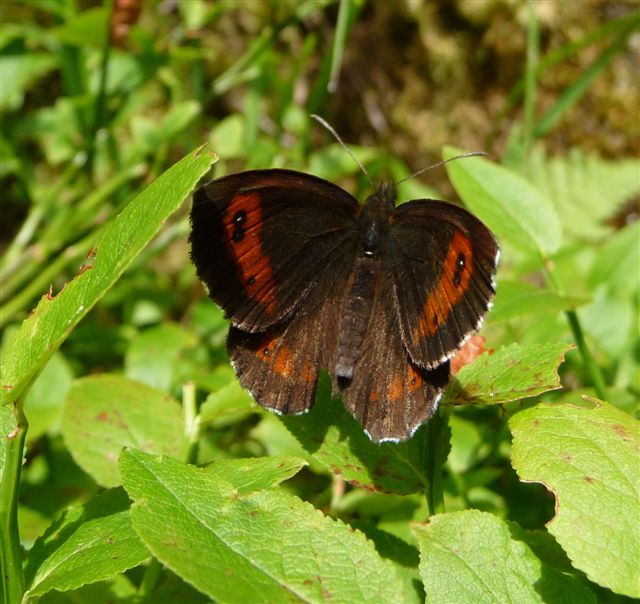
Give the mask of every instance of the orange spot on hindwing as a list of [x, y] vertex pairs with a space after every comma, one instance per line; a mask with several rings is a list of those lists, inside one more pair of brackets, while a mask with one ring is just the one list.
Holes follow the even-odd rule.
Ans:
[[317, 378], [317, 373], [314, 366], [311, 362], [304, 362], [300, 363], [296, 356], [291, 348], [282, 344], [279, 345], [279, 337], [265, 338], [257, 350], [257, 355], [262, 362], [270, 366], [270, 369], [282, 378], [301, 378], [306, 382], [315, 381]]
[[424, 387], [424, 380], [422, 376], [418, 371], [408, 360], [404, 372], [396, 374], [387, 385], [387, 396], [388, 400], [393, 402], [402, 400], [406, 395], [411, 394]]
[[468, 288], [473, 272], [473, 253], [470, 239], [462, 233], [457, 231], [450, 242], [439, 280], [429, 294], [421, 310], [418, 325], [412, 334], [415, 340], [425, 337], [433, 336], [446, 322], [454, 307], [464, 296]]
[[227, 207], [223, 219], [227, 245], [233, 256], [238, 274], [248, 298], [262, 304], [270, 315], [276, 311], [275, 284], [272, 268], [268, 256], [263, 250], [260, 236], [263, 225], [263, 219], [259, 193], [252, 192], [244, 194], [239, 194], [234, 197]]

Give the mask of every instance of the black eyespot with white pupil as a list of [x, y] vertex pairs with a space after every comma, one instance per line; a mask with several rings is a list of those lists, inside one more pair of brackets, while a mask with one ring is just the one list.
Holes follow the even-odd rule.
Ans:
[[454, 271], [453, 281], [456, 286], [459, 286], [461, 282], [462, 274], [466, 264], [466, 258], [463, 253], [459, 253], [457, 257], [456, 264], [455, 273]]
[[237, 242], [242, 240], [245, 236], [245, 230], [244, 225], [247, 219], [246, 212], [241, 210], [234, 215], [233, 221], [234, 229], [232, 235], [232, 239]]

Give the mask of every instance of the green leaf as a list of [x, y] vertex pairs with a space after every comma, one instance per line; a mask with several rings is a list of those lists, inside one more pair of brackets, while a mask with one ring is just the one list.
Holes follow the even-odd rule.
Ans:
[[378, 552], [386, 559], [393, 561], [396, 566], [396, 572], [404, 584], [404, 591], [396, 595], [394, 601], [406, 604], [416, 604], [424, 602], [424, 591], [418, 571], [419, 557], [417, 548], [392, 534], [364, 522], [352, 521], [351, 525], [365, 534], [367, 538], [373, 541]]
[[[561, 241], [561, 232], [559, 219], [554, 207], [536, 188], [525, 179], [505, 168], [479, 157], [466, 158], [466, 160], [447, 163], [447, 170], [452, 183], [467, 207], [486, 223], [494, 232], [499, 239], [509, 243], [514, 247], [530, 255], [537, 255], [539, 260], [546, 258], [559, 248]], [[458, 149], [446, 147], [442, 157], [448, 159], [462, 152]]]
[[201, 591], [218, 601], [247, 602], [287, 602], [291, 601], [322, 602], [330, 599], [340, 602], [392, 601], [403, 587], [391, 563], [380, 558], [373, 546], [363, 535], [339, 521], [331, 519], [298, 498], [273, 489], [244, 494], [239, 493], [230, 483], [200, 469], [182, 464], [169, 458], [155, 459], [138, 451], [126, 450], [121, 455], [121, 469], [127, 491], [133, 500], [132, 518], [135, 529], [159, 560]]
[[366, 435], [359, 424], [344, 407], [340, 398], [332, 399], [330, 384], [325, 375], [321, 375], [316, 403], [309, 413], [299, 416], [285, 416], [279, 418], [302, 445], [314, 458], [333, 473], [338, 474], [355, 486], [377, 491], [408, 494], [424, 490], [428, 483], [426, 461], [431, 452], [424, 427], [418, 430], [410, 440], [402, 443], [373, 443]]
[[525, 543], [511, 534], [509, 526], [501, 519], [493, 515], [475, 510], [432, 516], [428, 525], [413, 525], [420, 551], [420, 573], [424, 583], [428, 601], [440, 604], [467, 602], [492, 604], [504, 602], [524, 604], [530, 602], [541, 602], [562, 604], [595, 602], [593, 595], [573, 578], [555, 571], [539, 560]]
[[210, 394], [200, 408], [200, 421], [203, 426], [212, 425], [217, 427], [238, 421], [249, 414], [253, 413], [256, 409], [255, 404], [249, 393], [242, 387], [233, 375], [231, 381]]
[[79, 13], [62, 25], [54, 29], [49, 33], [60, 43], [83, 47], [104, 47], [108, 41], [110, 9], [106, 7], [99, 7], [86, 10]]
[[522, 481], [541, 482], [556, 496], [556, 515], [547, 526], [577, 568], [585, 572], [591, 580], [616, 592], [632, 597], [640, 597], [640, 532], [638, 528], [638, 505], [640, 501], [640, 423], [611, 405], [591, 399], [597, 405], [593, 408], [545, 404], [520, 412], [511, 418], [510, 427], [513, 434], [512, 463]]
[[0, 111], [17, 110], [23, 105], [25, 93], [36, 83], [34, 82], [58, 66], [58, 59], [52, 55], [34, 52], [30, 52], [23, 54], [9, 54], [0, 56], [0, 82], [6, 83], [0, 87]]
[[569, 154], [555, 157], [547, 157], [543, 146], [536, 146], [527, 159], [525, 177], [536, 186], [544, 197], [550, 199], [560, 215], [564, 232], [567, 237], [583, 242], [585, 238], [598, 239], [613, 231], [613, 226], [607, 223], [626, 202], [640, 193], [640, 161], [636, 158], [617, 158], [613, 160], [606, 160], [593, 155], [586, 156], [578, 149], [571, 149]]
[[184, 433], [181, 407], [173, 398], [160, 391], [119, 376], [102, 375], [83, 378], [75, 381], [66, 401], [62, 422], [62, 432], [67, 446], [75, 461], [100, 484], [107, 487], [120, 485], [121, 481], [117, 461], [120, 451], [125, 446], [132, 446], [154, 453], [181, 456], [187, 448], [187, 442]]
[[579, 306], [587, 303], [589, 299], [559, 295], [551, 290], [541, 289], [521, 281], [500, 280], [498, 284], [497, 291], [490, 317], [492, 322], [511, 320], [518, 317], [546, 313], [555, 313], [567, 310], [574, 310]]
[[50, 429], [56, 427], [62, 413], [63, 403], [69, 391], [74, 377], [70, 365], [60, 353], [56, 353], [51, 358], [35, 381], [25, 399], [25, 406], [24, 411], [29, 423], [28, 440], [33, 441]]
[[134, 337], [125, 356], [125, 374], [130, 378], [161, 390], [168, 391], [172, 387], [176, 363], [182, 350], [196, 345], [197, 339], [194, 334], [175, 323], [167, 322], [143, 331]]
[[214, 160], [213, 156], [194, 151], [164, 173], [141, 193], [117, 216], [110, 222], [96, 244], [93, 256], [88, 260], [85, 268], [54, 297], [44, 295], [38, 305], [24, 322], [3, 356], [0, 371], [2, 382], [1, 395], [3, 404], [11, 403], [21, 398], [48, 360], [78, 323], [121, 275], [133, 259], [155, 235], [165, 221], [180, 205]]
[[[588, 279], [590, 287], [595, 289], [598, 285], [606, 283], [608, 287], [625, 296], [632, 296], [640, 291], [640, 243], [640, 221], [636, 221], [615, 233], [599, 250], [589, 275]], [[638, 170], [640, 174], [640, 164]]]
[[474, 363], [465, 366], [455, 375], [445, 393], [442, 404], [464, 405], [469, 404], [498, 404], [538, 395], [547, 391], [562, 388], [557, 371], [567, 352], [573, 346], [560, 342], [555, 343], [531, 343], [526, 345], [514, 344], [500, 348], [494, 353], [481, 355]]
[[60, 519], [54, 522], [28, 553], [25, 572], [29, 596], [41, 595], [52, 589], [63, 591], [74, 589], [86, 584], [107, 579], [139, 564], [149, 557], [149, 553], [132, 528], [129, 509], [129, 501], [123, 489], [114, 489], [101, 494], [85, 505], [69, 508]]
[[274, 487], [298, 473], [302, 467], [306, 466], [307, 462], [301, 458], [282, 456], [221, 460], [212, 463], [204, 469], [207, 473], [230, 482], [239, 493], [243, 494]]

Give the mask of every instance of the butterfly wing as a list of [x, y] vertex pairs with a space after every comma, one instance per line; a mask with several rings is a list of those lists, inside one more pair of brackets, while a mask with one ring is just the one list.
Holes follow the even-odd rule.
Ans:
[[343, 391], [343, 400], [345, 405], [363, 427], [371, 439], [376, 442], [389, 441], [403, 441], [411, 437], [415, 430], [434, 413], [439, 399], [449, 379], [449, 363], [447, 362], [432, 370], [422, 368], [412, 361], [403, 344], [400, 333], [399, 322], [394, 303], [394, 280], [391, 272], [384, 267], [378, 272], [372, 310], [360, 357], [356, 363], [351, 381]]
[[[262, 406], [281, 414], [298, 414], [309, 410], [314, 403], [319, 372], [323, 368], [331, 369], [338, 343], [338, 321], [347, 291], [345, 286], [349, 271], [348, 263], [343, 261], [322, 273], [318, 282], [290, 319], [279, 324], [262, 333], [250, 333], [231, 326], [227, 343], [228, 352], [242, 386], [248, 389], [256, 401]], [[344, 256], [344, 260], [355, 255], [355, 250]]]
[[195, 191], [191, 216], [191, 255], [199, 277], [208, 287], [210, 297], [222, 307], [234, 325], [245, 331], [264, 331], [291, 313], [318, 281], [325, 266], [338, 262], [344, 252], [344, 247], [357, 233], [358, 203], [353, 197], [340, 188], [324, 180], [300, 172], [273, 169], [243, 172], [215, 180]]
[[427, 369], [435, 368], [453, 355], [457, 350], [480, 326], [491, 304], [495, 291], [494, 280], [499, 253], [497, 242], [487, 227], [478, 219], [462, 208], [443, 202], [428, 200], [416, 200], [400, 206], [393, 211], [390, 230], [393, 252], [394, 296], [403, 342], [413, 361], [418, 365]]

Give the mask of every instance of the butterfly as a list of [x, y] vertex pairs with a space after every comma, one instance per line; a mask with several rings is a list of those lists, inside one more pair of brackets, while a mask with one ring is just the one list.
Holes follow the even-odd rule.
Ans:
[[212, 299], [222, 308], [231, 322], [226, 348], [239, 380], [261, 406], [280, 414], [301, 414], [314, 405], [319, 372], [325, 368], [331, 376], [334, 394], [341, 393], [344, 404], [374, 442], [407, 440], [433, 414], [450, 378], [449, 359], [480, 328], [494, 297], [499, 248], [491, 231], [477, 218], [461, 207], [437, 200], [415, 200], [396, 206], [395, 185], [382, 183], [362, 205], [341, 187], [311, 175], [287, 169], [250, 170], [214, 180], [195, 191], [191, 215], [191, 258]]

